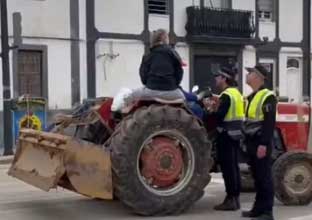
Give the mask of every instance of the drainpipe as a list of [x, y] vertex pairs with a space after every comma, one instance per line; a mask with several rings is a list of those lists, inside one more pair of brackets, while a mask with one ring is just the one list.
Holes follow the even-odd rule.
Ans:
[[8, 38], [8, 27], [7, 4], [7, 0], [0, 0], [1, 25], [1, 42], [2, 50], [1, 54], [2, 62], [3, 84], [3, 126], [4, 148], [4, 155], [13, 155], [13, 138], [11, 126], [11, 104], [10, 77], [9, 54], [10, 48]]

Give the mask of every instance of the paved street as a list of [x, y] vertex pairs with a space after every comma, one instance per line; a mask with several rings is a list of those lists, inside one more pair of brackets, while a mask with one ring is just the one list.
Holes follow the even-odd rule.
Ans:
[[[0, 168], [0, 220], [50, 220], [54, 219], [61, 220], [69, 220], [73, 219], [77, 220], [124, 219], [138, 219], [142, 218], [129, 213], [129, 210], [121, 205], [118, 201], [104, 201], [92, 200], [61, 189], [55, 190], [48, 193], [39, 190], [7, 176], [6, 173], [8, 166], [3, 164]], [[205, 197], [200, 200], [193, 208], [186, 213], [180, 216], [174, 216], [152, 219], [168, 219], [173, 220], [177, 219], [208, 220], [236, 220], [240, 219], [240, 212], [215, 212], [212, 207], [217, 203], [222, 200], [224, 195], [223, 190], [222, 178], [218, 175], [213, 177], [213, 182], [207, 187]], [[303, 207], [286, 207], [277, 202], [275, 212], [277, 220], [312, 220], [312, 205]], [[249, 208], [254, 194], [243, 194], [241, 199], [243, 208]]]

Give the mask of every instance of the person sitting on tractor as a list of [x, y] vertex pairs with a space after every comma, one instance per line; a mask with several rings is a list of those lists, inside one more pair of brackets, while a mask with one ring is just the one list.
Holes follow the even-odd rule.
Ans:
[[180, 84], [182, 80], [183, 76], [182, 60], [176, 51], [169, 46], [169, 37], [167, 31], [163, 29], [159, 29], [154, 31], [151, 37], [151, 48], [149, 53], [143, 56], [139, 71], [140, 77], [143, 87], [128, 91], [121, 91], [122, 94], [118, 94], [117, 96], [122, 96], [122, 101], [120, 100], [113, 102], [112, 111], [118, 111], [125, 106], [126, 106], [139, 100], [153, 100], [154, 98], [158, 98], [168, 100], [176, 100], [178, 99], [185, 100], [184, 94], [181, 90]]
[[185, 100], [192, 111], [198, 118], [202, 119], [204, 112], [202, 108], [197, 103], [197, 97], [196, 95], [186, 91], [180, 86], [183, 76], [182, 60], [177, 52], [169, 46], [169, 38], [167, 33], [164, 29], [160, 29], [153, 32], [151, 40], [152, 47], [149, 54], [143, 56], [142, 62], [140, 68], [140, 75], [141, 81], [144, 86], [133, 90], [133, 91], [123, 88], [117, 96], [115, 97], [112, 110], [116, 111], [122, 108], [121, 106], [126, 105], [126, 106], [138, 100], [151, 100], [155, 98], [159, 98], [167, 100], [177, 100], [175, 99]]
[[153, 32], [151, 40], [151, 44], [152, 46], [149, 54], [143, 56], [142, 62], [140, 68], [140, 75], [141, 81], [144, 86], [143, 88], [140, 88], [133, 91], [132, 96], [135, 99], [141, 99], [160, 98], [168, 100], [181, 99], [185, 98], [179, 86], [182, 80], [183, 76], [182, 60], [178, 54], [174, 49], [169, 46], [169, 37], [167, 32], [163, 29], [160, 29]]

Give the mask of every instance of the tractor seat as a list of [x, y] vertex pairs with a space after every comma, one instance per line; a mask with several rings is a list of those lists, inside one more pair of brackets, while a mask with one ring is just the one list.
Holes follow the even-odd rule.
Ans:
[[186, 101], [183, 99], [176, 99], [170, 100], [158, 98], [153, 98], [155, 101], [163, 104], [182, 104]]

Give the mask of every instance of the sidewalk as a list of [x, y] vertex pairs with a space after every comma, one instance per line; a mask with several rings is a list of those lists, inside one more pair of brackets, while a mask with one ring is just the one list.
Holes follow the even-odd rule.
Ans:
[[3, 154], [4, 148], [0, 147], [0, 165], [6, 164], [10, 164], [11, 163], [13, 159], [13, 155], [9, 156], [2, 156]]
[[13, 159], [13, 155], [9, 155], [11, 156], [0, 156], [0, 165], [6, 164], [10, 164], [11, 163]]

